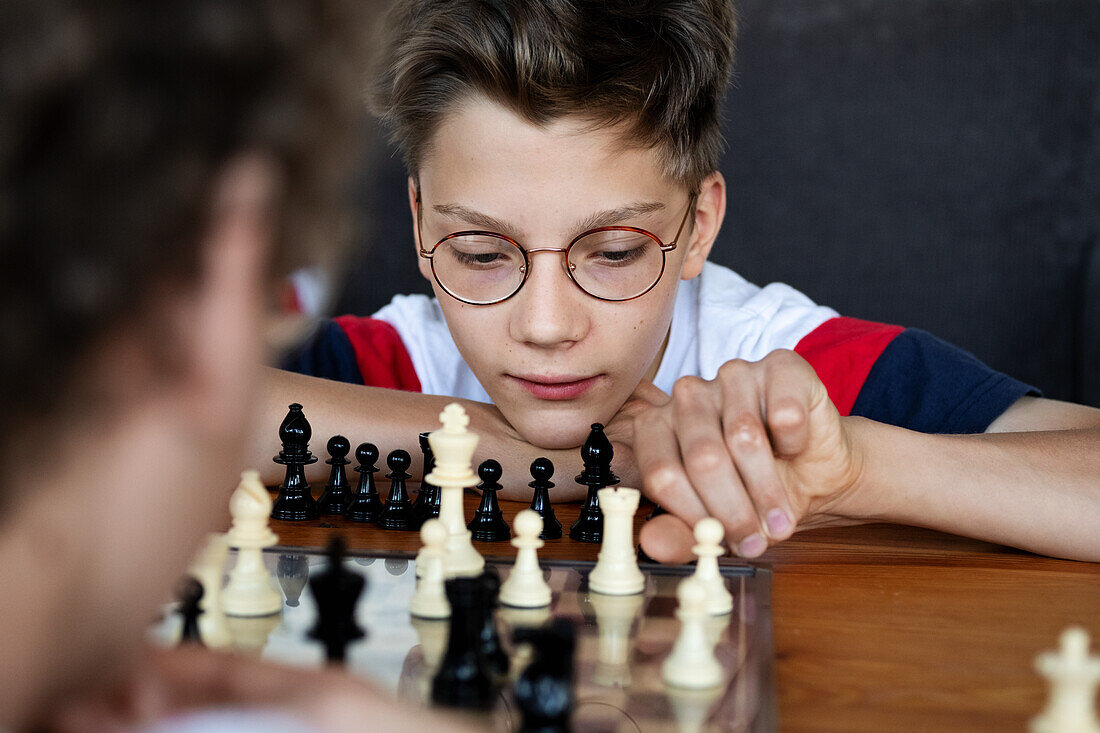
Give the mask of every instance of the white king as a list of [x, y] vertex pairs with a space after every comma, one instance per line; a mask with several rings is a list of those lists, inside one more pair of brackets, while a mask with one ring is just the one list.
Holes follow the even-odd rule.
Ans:
[[436, 461], [434, 470], [424, 479], [441, 488], [440, 519], [448, 531], [445, 547], [445, 571], [448, 577], [480, 575], [485, 561], [472, 545], [471, 534], [466, 525], [463, 506], [463, 489], [477, 485], [478, 480], [472, 469], [472, 459], [478, 440], [477, 434], [467, 431], [469, 419], [460, 404], [452, 403], [446, 406], [439, 417], [443, 427], [429, 434], [428, 439]]

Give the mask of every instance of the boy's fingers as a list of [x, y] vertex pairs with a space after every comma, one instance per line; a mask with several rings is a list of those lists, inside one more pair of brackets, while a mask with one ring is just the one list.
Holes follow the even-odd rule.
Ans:
[[653, 518], [642, 527], [639, 536], [639, 543], [644, 552], [658, 562], [669, 564], [678, 564], [691, 561], [694, 557], [691, 549], [694, 545], [694, 538], [692, 528], [680, 518], [671, 514], [664, 514]]
[[725, 527], [727, 536], [738, 542], [759, 532], [759, 523], [750, 498], [745, 488], [725, 439], [720, 411], [722, 397], [720, 388], [715, 382], [681, 379], [676, 385], [672, 408], [680, 450], [688, 478], [710, 515], [720, 520]]
[[634, 451], [641, 476], [645, 495], [659, 506], [692, 524], [708, 514], [684, 472], [677, 438], [669, 421], [669, 410], [665, 408], [648, 411], [634, 420]]
[[819, 380], [814, 372], [803, 359], [793, 352], [776, 351], [769, 355], [764, 380], [764, 410], [772, 445], [777, 455], [783, 458], [792, 458], [801, 454], [808, 448], [810, 435], [809, 416], [812, 406], [816, 403], [815, 387]]
[[793, 530], [794, 522], [786, 491], [778, 472], [773, 449], [759, 412], [760, 398], [754, 386], [746, 382], [724, 383], [723, 398], [722, 429], [727, 448], [733, 459], [755, 515], [756, 524], [764, 531], [747, 535], [729, 534], [730, 541], [738, 543], [735, 550], [742, 556], [753, 557], [762, 554], [767, 547], [767, 539], [779, 540], [787, 538]]

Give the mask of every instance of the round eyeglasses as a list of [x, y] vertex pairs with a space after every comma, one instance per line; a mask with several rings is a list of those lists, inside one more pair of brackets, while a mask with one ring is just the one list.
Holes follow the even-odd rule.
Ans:
[[[653, 289], [663, 275], [666, 253], [674, 250], [697, 198], [693, 193], [673, 240], [666, 244], [648, 230], [626, 226], [608, 226], [591, 229], [579, 234], [565, 248], [536, 248], [527, 250], [510, 237], [491, 231], [459, 231], [443, 237], [430, 249], [420, 247], [419, 255], [430, 261], [434, 279], [447, 294], [462, 302], [473, 305], [490, 305], [502, 302], [514, 296], [526, 281], [530, 271], [529, 255], [540, 252], [559, 252], [565, 255], [566, 271], [570, 279], [585, 293], [599, 300], [617, 302], [638, 298]], [[418, 188], [416, 196], [418, 241], [423, 242], [421, 222], [421, 196]]]

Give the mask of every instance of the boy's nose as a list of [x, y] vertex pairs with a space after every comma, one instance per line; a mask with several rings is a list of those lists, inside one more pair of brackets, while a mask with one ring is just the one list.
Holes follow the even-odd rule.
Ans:
[[572, 282], [566, 271], [567, 264], [562, 251], [545, 250], [529, 255], [529, 273], [525, 283], [513, 299], [515, 303], [510, 324], [510, 336], [517, 341], [545, 348], [552, 348], [570, 344], [582, 339], [586, 333], [588, 321], [584, 306], [589, 297]]

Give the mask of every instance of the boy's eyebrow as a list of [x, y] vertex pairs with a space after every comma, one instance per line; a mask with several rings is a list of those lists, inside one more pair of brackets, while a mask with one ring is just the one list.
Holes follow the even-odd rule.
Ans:
[[623, 206], [594, 213], [576, 225], [574, 231], [581, 232], [605, 226], [612, 226], [636, 217], [660, 211], [665, 208], [665, 204], [657, 201], [637, 202]]
[[[574, 227], [573, 231], [580, 232], [605, 226], [611, 226], [636, 217], [660, 211], [665, 208], [665, 204], [658, 201], [637, 202], [623, 206], [596, 212], [582, 220]], [[446, 203], [433, 205], [433, 210], [444, 216], [466, 222], [478, 227], [517, 238], [517, 233], [504, 222], [489, 215], [459, 204]]]

